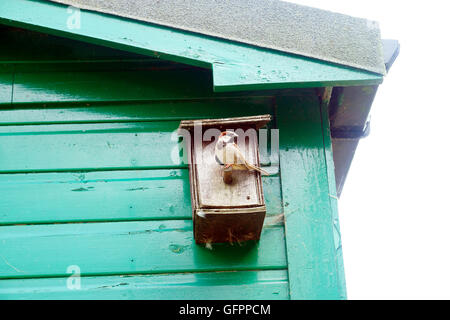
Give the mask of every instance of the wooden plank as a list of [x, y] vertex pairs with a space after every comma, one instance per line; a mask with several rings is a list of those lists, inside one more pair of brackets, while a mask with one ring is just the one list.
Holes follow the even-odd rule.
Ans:
[[[102, 221], [182, 219], [191, 219], [192, 213], [191, 209], [188, 170], [184, 169], [168, 170], [107, 171], [100, 172], [54, 173], [22, 174], [0, 174], [0, 225], [13, 224]], [[276, 216], [282, 213], [280, 184], [279, 176], [263, 177], [264, 192], [268, 215]]]
[[128, 71], [79, 71], [17, 72], [15, 76], [13, 103], [35, 103], [64, 102], [123, 101], [138, 100], [173, 100], [201, 98], [210, 98], [214, 96], [211, 84], [211, 75], [208, 70], [192, 69], [176, 70]]
[[321, 94], [321, 113], [324, 143], [324, 149], [326, 162], [329, 187], [329, 199], [332, 212], [333, 231], [336, 257], [337, 271], [339, 290], [341, 293], [341, 299], [347, 299], [346, 288], [346, 284], [344, 268], [342, 245], [339, 221], [338, 208], [338, 197], [335, 174], [335, 169], [332, 145], [330, 125], [329, 115], [329, 111], [328, 111], [332, 94], [333, 88], [324, 88]]
[[[272, 119], [272, 117], [269, 113], [265, 115], [250, 116], [240, 117], [230, 117], [218, 119], [213, 119], [209, 118], [202, 121], [202, 126], [208, 128], [230, 128], [228, 129], [237, 128], [252, 128], [259, 129], [266, 126]], [[180, 128], [188, 130], [194, 130], [194, 128], [197, 124], [196, 121], [189, 120], [185, 120], [180, 123]]]
[[[187, 166], [183, 163], [182, 150], [184, 145], [176, 133], [179, 123], [178, 121], [166, 121], [162, 122], [150, 122], [82, 124], [27, 125], [23, 126], [0, 126], [0, 173], [56, 171], [78, 171], [166, 168], [182, 168]], [[271, 161], [267, 158], [261, 158], [261, 164], [268, 165]], [[278, 164], [274, 164], [274, 168], [269, 170], [276, 175], [278, 168]]]
[[283, 227], [265, 227], [262, 232], [261, 239], [258, 243], [249, 243], [240, 245], [215, 245], [212, 250], [194, 244], [191, 220], [164, 220], [162, 221], [61, 224], [22, 226], [0, 226], [0, 278], [63, 277], [67, 276], [66, 270], [69, 266], [78, 265], [83, 276], [154, 273], [247, 270], [286, 269], [286, 253]]
[[0, 199], [0, 224], [50, 223], [55, 222], [86, 221], [108, 221], [158, 219], [188, 219], [191, 215], [189, 193], [188, 174], [187, 170], [155, 170], [139, 171], [125, 171], [74, 173], [9, 174], [0, 174], [0, 194], [4, 195]]
[[67, 287], [67, 278], [16, 279], [0, 280], [0, 300], [6, 300], [36, 300], [49, 299], [53, 300], [66, 299], [128, 299], [185, 300], [199, 299], [206, 300], [248, 300], [284, 300], [289, 299], [287, 274], [287, 270], [267, 270], [265, 271], [246, 271], [236, 272], [194, 273], [163, 275], [113, 276], [91, 277], [80, 277], [80, 290], [72, 290]]
[[0, 126], [0, 172], [60, 171], [64, 170], [77, 171], [107, 169], [117, 169], [132, 168], [136, 169], [153, 168], [176, 168], [183, 167], [180, 156], [176, 153], [172, 160], [172, 151], [177, 148], [178, 141], [171, 139], [171, 134], [178, 128], [178, 122], [174, 121], [163, 122], [108, 124], [57, 125], [5, 126]]
[[[9, 45], [4, 46], [0, 52], [0, 62], [7, 63], [32, 63], [48, 61], [81, 61], [85, 62], [99, 60], [111, 60], [116, 59], [121, 60], [140, 59], [144, 58], [148, 60], [152, 58], [96, 45], [74, 40], [31, 31], [27, 30], [2, 26], [0, 33], [0, 39]], [[43, 50], [35, 50], [40, 47]]]
[[365, 84], [380, 84], [383, 78], [381, 75], [342, 66], [300, 56], [287, 54], [234, 42], [217, 39], [183, 31], [116, 17], [82, 10], [83, 27], [76, 29], [67, 29], [67, 7], [41, 1], [13, 0], [3, 0], [0, 4], [0, 23], [17, 26], [102, 45], [173, 61], [212, 69], [214, 81], [211, 85], [217, 91], [291, 88]]
[[5, 104], [10, 105], [12, 101], [13, 77], [13, 72], [0, 71], [0, 105]]
[[325, 155], [320, 106], [317, 96], [313, 90], [296, 97], [281, 97], [277, 99], [278, 112], [277, 117], [277, 123], [280, 130], [280, 165], [284, 211], [285, 215], [286, 239], [289, 275], [290, 295], [292, 299], [340, 299], [346, 296], [341, 281], [334, 236], [333, 211], [330, 202], [329, 180]]
[[[29, 62], [29, 63], [22, 62], [13, 64], [16, 73], [43, 73], [66, 72], [95, 72], [128, 71], [163, 71], [174, 70], [178, 71], [189, 70], [209, 71], [207, 70], [163, 60], [151, 59], [143, 59], [129, 59], [131, 60], [110, 59], [86, 61], [80, 60], [71, 60], [67, 61], [63, 60]], [[10, 63], [5, 63], [2, 65], [7, 67], [11, 65]]]
[[81, 104], [61, 103], [49, 105], [21, 105], [6, 109], [0, 109], [0, 125], [45, 124], [68, 123], [110, 122], [151, 121], [158, 121], [207, 118], [212, 116], [216, 117], [247, 115], [255, 115], [267, 113], [272, 113], [272, 98], [244, 97], [240, 98], [230, 98], [196, 101], [167, 101], [108, 103], [85, 103]]
[[[356, 86], [361, 84], [374, 85], [381, 84], [383, 80], [382, 76], [367, 72], [361, 72], [360, 70], [334, 65], [318, 60], [310, 59], [303, 57], [284, 54], [282, 59], [273, 55], [274, 52], [263, 52], [259, 61], [259, 65], [249, 64], [221, 64], [217, 63], [213, 65], [213, 79], [215, 92], [234, 92], [247, 90], [252, 90], [306, 88], [314, 88], [330, 86]], [[260, 53], [253, 52], [247, 56], [249, 62], [254, 58], [254, 54], [260, 55]], [[251, 48], [257, 52], [257, 48]]]

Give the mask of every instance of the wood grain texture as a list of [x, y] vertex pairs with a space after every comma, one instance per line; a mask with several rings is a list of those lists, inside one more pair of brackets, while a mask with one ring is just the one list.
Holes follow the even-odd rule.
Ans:
[[286, 252], [284, 248], [284, 228], [279, 226], [273, 227], [264, 227], [260, 242], [243, 244], [242, 246], [218, 245], [209, 250], [201, 246], [195, 245], [192, 233], [192, 220], [164, 220], [164, 221], [63, 224], [24, 226], [0, 226], [0, 278], [63, 277], [67, 276], [66, 271], [69, 266], [78, 265], [84, 276], [101, 275], [214, 271], [277, 269], [286, 269]]
[[[175, 121], [164, 121], [160, 122], [147, 122], [84, 124], [65, 124], [14, 126], [0, 126], [0, 173], [25, 172], [60, 171], [116, 170], [133, 169], [168, 168], [181, 168], [187, 166], [187, 162], [184, 158], [186, 151], [176, 132], [179, 122]], [[266, 156], [260, 160], [263, 165], [270, 165], [270, 158]], [[276, 173], [278, 164], [276, 162], [271, 172]]]
[[117, 122], [135, 122], [158, 121], [190, 119], [202, 119], [214, 116], [220, 117], [227, 116], [236, 116], [244, 114], [253, 115], [272, 112], [271, 103], [273, 98], [243, 97], [237, 98], [209, 99], [199, 101], [191, 101], [187, 100], [171, 101], [126, 102], [72, 103], [58, 103], [47, 105], [40, 103], [29, 105], [16, 105], [10, 108], [0, 107], [0, 125], [47, 124]]
[[330, 202], [330, 183], [327, 170], [327, 161], [325, 154], [320, 106], [319, 100], [315, 92], [311, 91], [296, 97], [278, 97], [277, 102], [278, 109], [277, 120], [277, 126], [283, 129], [280, 133], [280, 162], [282, 182], [283, 205], [284, 205], [290, 293], [292, 299], [340, 299], [345, 298], [345, 291], [340, 278], [342, 265], [338, 264], [333, 221], [336, 217]]
[[215, 272], [162, 275], [105, 276], [97, 277], [81, 277], [81, 290], [71, 290], [67, 288], [67, 278], [14, 279], [0, 280], [0, 300], [40, 299], [64, 300], [69, 299], [125, 299], [186, 300], [198, 299], [207, 300], [233, 300], [237, 299], [268, 300], [282, 300], [289, 299], [287, 274], [287, 270], [269, 270], [265, 271]]
[[[170, 154], [177, 148], [178, 142], [171, 139], [172, 130], [178, 125], [174, 122], [148, 123], [144, 121], [174, 120], [180, 117], [199, 118], [214, 114], [221, 115], [237, 115], [258, 113], [260, 109], [268, 111], [271, 100], [264, 98], [245, 98], [241, 100], [236, 98], [221, 100], [193, 101], [110, 104], [76, 106], [59, 103], [58, 107], [19, 107], [1, 110], [1, 123], [9, 126], [0, 129], [2, 144], [0, 151], [3, 172], [55, 171], [68, 170], [84, 170], [140, 168], [152, 168], [160, 166], [180, 167], [179, 161], [171, 162]], [[99, 122], [123, 122], [100, 125], [73, 125], [73, 123], [97, 123]], [[64, 124], [69, 125], [31, 126], [18, 126], [22, 124]], [[152, 158], [163, 160], [165, 164], [152, 162]], [[25, 158], [20, 150], [27, 150], [28, 154]], [[110, 167], [109, 161], [116, 162], [116, 166]], [[140, 122], [134, 123], [125, 123], [131, 120]], [[158, 156], [166, 154], [165, 160]], [[44, 158], [49, 154], [50, 161]], [[145, 161], [139, 166], [140, 159]], [[84, 163], [87, 167], [78, 167]]]
[[[191, 219], [192, 215], [191, 208], [188, 169], [174, 169], [172, 170], [150, 170], [48, 173], [30, 174], [0, 174], [0, 225], [100, 221], [149, 220]], [[282, 213], [280, 182], [279, 176], [263, 177], [264, 193], [268, 215], [276, 217]]]
[[[201, 123], [204, 128], [216, 128], [221, 130], [234, 129], [243, 129], [251, 127], [257, 129], [259, 129], [266, 126], [272, 119], [271, 114], [262, 114], [264, 115], [259, 115], [240, 117], [228, 117], [216, 119], [210, 119], [212, 118], [202, 120]], [[191, 120], [183, 120], [180, 124], [180, 128], [188, 130], [194, 130], [194, 127], [199, 123]]]
[[[183, 167], [177, 148], [178, 139], [171, 139], [171, 134], [178, 126], [178, 122], [169, 122], [131, 123], [125, 123], [69, 125], [7, 126], [0, 127], [0, 172], [69, 171], [76, 171], [106, 169], [120, 169], [127, 168], [142, 169], [155, 167], [160, 168], [176, 168]], [[176, 153], [172, 158], [173, 149]]]
[[[232, 243], [253, 240], [259, 240], [266, 213], [261, 177], [259, 173], [242, 170], [234, 170], [234, 173], [230, 172], [229, 179], [225, 176], [224, 164], [231, 163], [224, 158], [229, 155], [215, 154], [226, 150], [218, 151], [220, 132], [227, 130], [235, 130], [238, 137], [236, 144], [240, 149], [247, 162], [260, 166], [258, 150], [258, 129], [266, 125], [272, 119], [271, 115], [261, 115], [252, 117], [240, 117], [216, 119], [208, 119], [200, 121], [184, 120], [180, 122], [179, 133], [186, 140], [185, 145], [188, 150], [191, 195], [194, 229], [194, 235], [196, 243]], [[207, 135], [207, 139], [200, 138]], [[238, 159], [229, 159], [233, 162]]]
[[[239, 207], [265, 205], [261, 195], [261, 181], [256, 172], [242, 171], [233, 170], [233, 182], [229, 185], [223, 182], [223, 166], [219, 165], [215, 158], [215, 147], [218, 137], [216, 137], [212, 143], [205, 142], [201, 144], [194, 144], [193, 149], [193, 163], [196, 164], [190, 168], [194, 171], [196, 182], [198, 207], [201, 208]], [[258, 165], [257, 145], [255, 140], [252, 145], [247, 140], [245, 144], [241, 143], [241, 149], [250, 163]]]
[[328, 111], [333, 88], [324, 88], [321, 93], [320, 99], [322, 124], [324, 142], [325, 160], [326, 158], [328, 180], [329, 184], [329, 199], [331, 208], [333, 228], [334, 242], [336, 255], [337, 275], [342, 299], [347, 299], [346, 288], [346, 282], [344, 268], [342, 244], [338, 211], [338, 197], [335, 174], [335, 170], [330, 126], [329, 111]]
[[111, 70], [107, 71], [64, 71], [64, 69], [56, 71], [16, 72], [15, 77], [13, 103], [38, 103], [84, 101], [90, 102], [95, 101], [163, 100], [173, 100], [203, 98], [210, 98], [214, 96], [211, 85], [211, 76], [209, 70], [191, 69], [176, 70], [130, 71]]

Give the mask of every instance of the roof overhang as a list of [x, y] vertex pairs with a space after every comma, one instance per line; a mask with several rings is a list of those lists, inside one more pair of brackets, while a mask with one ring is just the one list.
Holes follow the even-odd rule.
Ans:
[[382, 74], [319, 59], [270, 49], [173, 28], [88, 10], [80, 10], [80, 28], [74, 28], [67, 22], [73, 12], [65, 5], [47, 1], [31, 0], [1, 0], [0, 5], [0, 23], [88, 42], [177, 62], [211, 69], [213, 74], [213, 87], [216, 92], [238, 91], [244, 90], [344, 86], [379, 85], [383, 80]]
[[273, 0], [229, 0], [225, 1], [207, 0], [188, 1], [184, 0], [141, 0], [137, 1], [123, 0], [100, 1], [96, 0], [47, 0], [80, 8], [132, 19], [229, 40], [317, 59], [382, 74], [385, 74], [380, 33], [377, 22], [283, 1]]

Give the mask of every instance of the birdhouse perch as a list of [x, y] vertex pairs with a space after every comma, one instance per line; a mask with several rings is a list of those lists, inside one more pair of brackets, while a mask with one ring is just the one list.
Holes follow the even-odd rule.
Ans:
[[190, 120], [180, 121], [179, 134], [184, 136], [184, 140], [189, 166], [190, 187], [195, 241], [199, 244], [204, 243], [226, 243], [241, 242], [251, 240], [259, 240], [266, 212], [261, 177], [261, 173], [256, 170], [234, 170], [232, 166], [228, 168], [217, 157], [215, 148], [220, 136], [227, 131], [234, 132], [240, 132], [244, 135], [237, 144], [251, 167], [260, 167], [258, 144], [258, 137], [257, 130], [265, 126], [271, 119], [271, 115], [218, 119]]

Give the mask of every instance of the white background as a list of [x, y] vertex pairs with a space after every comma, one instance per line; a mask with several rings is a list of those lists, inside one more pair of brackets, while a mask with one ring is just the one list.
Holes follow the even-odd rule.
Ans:
[[339, 209], [348, 299], [450, 299], [450, 173], [450, 136], [449, 132], [450, 110], [450, 5], [449, 1], [425, 1], [299, 0], [289, 0], [292, 2], [378, 21], [383, 39], [399, 39], [401, 46], [400, 54], [377, 94], [372, 108], [370, 136], [360, 142], [339, 203]]

